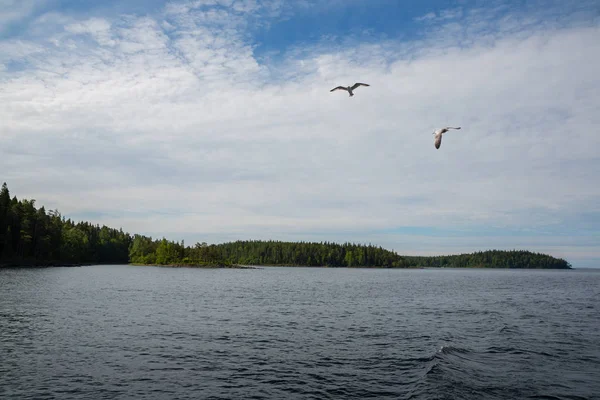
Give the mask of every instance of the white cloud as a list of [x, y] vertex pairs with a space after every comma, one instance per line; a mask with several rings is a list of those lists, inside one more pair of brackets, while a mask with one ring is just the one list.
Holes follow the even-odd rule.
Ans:
[[11, 24], [18, 22], [30, 16], [34, 12], [36, 8], [43, 6], [46, 2], [46, 0], [0, 0], [0, 35]]
[[415, 18], [415, 20], [420, 22], [423, 21], [431, 21], [436, 19], [437, 18], [437, 14], [434, 12], [428, 12], [428, 13], [421, 16]]
[[90, 18], [88, 20], [71, 24], [65, 27], [65, 31], [76, 34], [90, 34], [98, 44], [105, 46], [112, 46], [116, 43], [112, 36], [110, 23], [104, 19], [100, 18]]
[[459, 18], [463, 16], [463, 8], [455, 8], [453, 9], [448, 9], [442, 10], [438, 12], [429, 12], [421, 16], [415, 18], [415, 21], [420, 22], [430, 22], [428, 23], [434, 22], [438, 23]]
[[[557, 230], [581, 210], [600, 216], [600, 187], [592, 184], [600, 172], [597, 134], [600, 83], [595, 67], [600, 61], [599, 25], [573, 23], [565, 26], [521, 25], [523, 18], [495, 19], [482, 12], [440, 12], [448, 20], [423, 39], [401, 43], [391, 41], [333, 49], [325, 43], [289, 51], [280, 64], [260, 64], [246, 35], [245, 14], [259, 12], [255, 1], [225, 3], [216, 1], [170, 2], [163, 15], [69, 21], [65, 29], [42, 42], [23, 39], [0, 42], [0, 122], [0, 171], [14, 193], [68, 214], [91, 211], [117, 215], [96, 220], [134, 232], [169, 232], [189, 238], [196, 234], [218, 238], [352, 238], [421, 253], [515, 244], [497, 238], [449, 240], [423, 245], [419, 236], [359, 234], [412, 226], [464, 229], [475, 228]], [[434, 148], [431, 132], [442, 125], [461, 125], [464, 129], [446, 134], [440, 151]], [[360, 80], [372, 86], [358, 89], [353, 99], [340, 92], [329, 93], [330, 88]], [[524, 245], [557, 250], [558, 240], [533, 237], [523, 237]], [[586, 255], [600, 256], [598, 245], [587, 245]], [[472, 23], [457, 25], [451, 20], [466, 15]], [[579, 254], [571, 241], [561, 254]], [[491, 21], [486, 30], [474, 24], [478, 20]], [[95, 42], [80, 39], [88, 34]]]

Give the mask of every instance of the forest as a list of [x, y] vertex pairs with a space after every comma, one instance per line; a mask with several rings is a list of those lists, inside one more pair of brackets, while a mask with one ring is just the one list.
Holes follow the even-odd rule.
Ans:
[[247, 265], [311, 266], [335, 267], [436, 268], [557, 268], [561, 269], [572, 268], [568, 262], [548, 255], [523, 251], [507, 251], [493, 250], [468, 254], [426, 257], [402, 256], [378, 246], [349, 243], [340, 244], [327, 242], [238, 241], [218, 244], [197, 243], [190, 247], [181, 242], [153, 238], [87, 222], [76, 222], [64, 217], [56, 210], [46, 210], [43, 206], [36, 209], [35, 200], [11, 198], [9, 190], [5, 182], [0, 190], [0, 266], [50, 266], [54, 265], [115, 264], [172, 265], [224, 267]]
[[18, 200], [16, 196], [11, 199], [8, 187], [5, 182], [0, 190], [0, 264], [9, 265], [64, 265], [88, 263], [127, 263], [132, 239], [130, 235], [122, 231], [103, 226], [94, 225], [86, 222], [75, 222], [64, 217], [56, 210], [45, 211], [45, 207], [35, 208], [35, 200]]
[[379, 247], [351, 244], [291, 242], [267, 241], [240, 241], [218, 244], [197, 243], [192, 247], [186, 247], [183, 243], [171, 242], [165, 239], [155, 240], [145, 236], [135, 235], [130, 249], [130, 259], [131, 263], [148, 264], [204, 265], [263, 265], [352, 267], [356, 266], [371, 267], [404, 267], [405, 265], [401, 256]]
[[412, 267], [437, 268], [518, 268], [553, 269], [570, 269], [571, 265], [567, 261], [544, 254], [521, 250], [504, 251], [500, 250], [488, 250], [467, 254], [423, 257], [415, 256], [405, 256], [404, 258], [408, 265]]

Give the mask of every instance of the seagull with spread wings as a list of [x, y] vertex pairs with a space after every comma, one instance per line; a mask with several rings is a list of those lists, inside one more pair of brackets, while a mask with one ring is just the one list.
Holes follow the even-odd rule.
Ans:
[[445, 128], [439, 129], [433, 132], [434, 136], [434, 144], [436, 149], [440, 149], [442, 139], [442, 135], [448, 131], [448, 130], [453, 129], [459, 130], [462, 128], [460, 127], [447, 127]]
[[358, 82], [354, 84], [355, 85], [345, 87], [343, 86], [339, 86], [334, 88], [329, 91], [332, 92], [336, 90], [344, 90], [348, 91], [349, 95], [349, 97], [351, 97], [355, 94], [353, 94], [353, 90], [354, 90], [360, 86], [370, 86], [369, 84], [363, 83], [358, 83]]

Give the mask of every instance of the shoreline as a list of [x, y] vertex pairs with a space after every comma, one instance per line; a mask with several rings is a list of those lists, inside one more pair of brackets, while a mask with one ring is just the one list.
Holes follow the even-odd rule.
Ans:
[[0, 268], [41, 268], [64, 267], [81, 267], [94, 265], [98, 265], [100, 264], [88, 263], [74, 263], [52, 262], [12, 262], [8, 263], [1, 263]]
[[122, 265], [145, 266], [163, 267], [172, 268], [192, 268], [215, 269], [262, 269], [272, 267], [297, 268], [317, 268], [340, 269], [378, 269], [411, 270], [420, 270], [429, 269], [434, 270], [451, 269], [464, 270], [462, 269], [487, 270], [485, 269], [494, 270], [573, 270], [576, 268], [522, 268], [500, 267], [487, 267], [483, 266], [473, 267], [445, 267], [423, 266], [394, 267], [384, 266], [312, 266], [288, 264], [233, 264], [229, 265], [209, 264], [204, 265], [200, 264], [182, 264], [178, 263], [172, 264], [158, 264], [126, 263], [75, 263], [51, 262], [20, 262], [0, 263], [0, 269], [7, 268], [41, 268], [64, 267], [82, 267], [100, 265]]
[[182, 268], [186, 267], [193, 268], [203, 268], [224, 269], [228, 268], [239, 269], [260, 269], [276, 267], [289, 268], [308, 268], [331, 269], [382, 269], [405, 270], [464, 270], [545, 270], [573, 270], [576, 268], [522, 268], [500, 267], [438, 267], [420, 266], [398, 267], [376, 266], [310, 266], [302, 265], [280, 264], [238, 264], [231, 266], [220, 266], [185, 264], [170, 264], [166, 265], [160, 264], [148, 264], [130, 263], [126, 265], [147, 266], [167, 267], [174, 268]]
[[237, 264], [227, 265], [210, 265], [188, 264], [149, 264], [133, 263], [129, 263], [124, 265], [143, 266], [163, 267], [172, 268], [193, 268], [216, 269], [261, 269], [257, 266], [241, 265]]

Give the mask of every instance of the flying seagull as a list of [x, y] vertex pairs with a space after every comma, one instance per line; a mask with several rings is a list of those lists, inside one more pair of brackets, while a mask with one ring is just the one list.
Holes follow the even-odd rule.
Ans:
[[451, 129], [455, 129], [458, 130], [462, 128], [460, 127], [447, 127], [445, 128], [439, 129], [433, 132], [434, 136], [434, 140], [435, 148], [438, 149], [440, 148], [442, 139], [442, 135]]
[[343, 87], [345, 86], [339, 86], [334, 88], [329, 91], [332, 92], [336, 90], [344, 90], [348, 91], [349, 95], [349, 97], [351, 97], [355, 94], [353, 94], [353, 90], [354, 90], [360, 86], [371, 86], [368, 84], [364, 83], [360, 83], [356, 82], [353, 86]]

